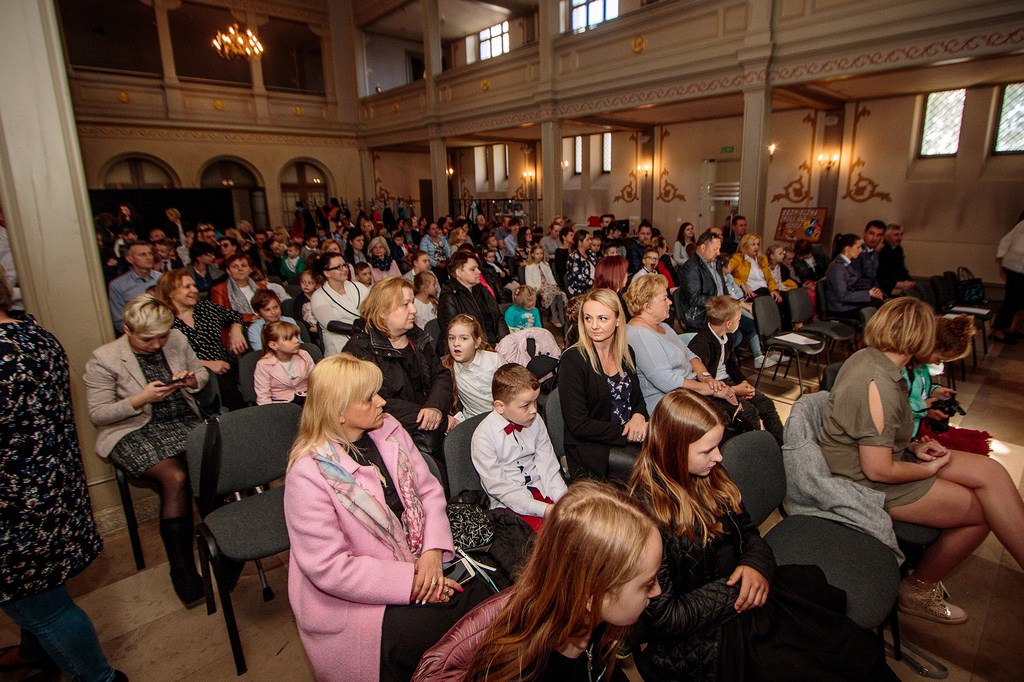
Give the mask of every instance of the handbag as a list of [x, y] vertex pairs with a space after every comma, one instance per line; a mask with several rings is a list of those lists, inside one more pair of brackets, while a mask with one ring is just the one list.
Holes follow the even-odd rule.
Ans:
[[467, 552], [483, 550], [491, 544], [494, 538], [494, 529], [484, 510], [477, 504], [462, 502], [453, 502], [448, 504], [446, 510], [455, 548]]
[[955, 290], [956, 298], [956, 302], [961, 305], [978, 305], [987, 303], [984, 286], [981, 278], [975, 277], [970, 269], [964, 266], [957, 268], [958, 282]]

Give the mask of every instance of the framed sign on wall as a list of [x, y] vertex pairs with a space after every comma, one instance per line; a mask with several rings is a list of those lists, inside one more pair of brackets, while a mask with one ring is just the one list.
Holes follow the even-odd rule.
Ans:
[[800, 239], [806, 239], [813, 243], [817, 243], [821, 240], [822, 232], [827, 212], [826, 207], [782, 207], [775, 235], [775, 240], [794, 242]]

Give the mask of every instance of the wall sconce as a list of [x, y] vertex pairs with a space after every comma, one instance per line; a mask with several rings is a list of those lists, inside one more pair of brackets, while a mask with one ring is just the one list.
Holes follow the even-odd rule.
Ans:
[[562, 160], [561, 162], [561, 166], [563, 170], [567, 170], [570, 166], [570, 162], [567, 160]]
[[826, 172], [831, 171], [833, 167], [839, 163], [840, 157], [839, 153], [834, 153], [830, 155], [822, 153], [817, 156], [817, 161], [820, 167]]
[[522, 174], [523, 178], [527, 180], [532, 180], [534, 176], [534, 172], [531, 170], [525, 170]]
[[643, 164], [637, 164], [637, 171], [644, 173], [645, 182], [650, 175], [651, 166], [648, 162]]
[[778, 148], [777, 144], [773, 143], [770, 143], [767, 148], [769, 156], [769, 163], [771, 163], [774, 157], [774, 155]]
[[453, 177], [455, 171], [452, 167], [448, 167], [447, 169], [446, 167], [446, 174], [449, 178]]

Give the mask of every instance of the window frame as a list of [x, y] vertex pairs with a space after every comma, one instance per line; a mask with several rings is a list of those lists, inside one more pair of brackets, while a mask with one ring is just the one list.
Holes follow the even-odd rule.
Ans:
[[990, 147], [990, 153], [994, 156], [1005, 156], [1024, 155], [1024, 148], [1017, 150], [1008, 150], [1002, 151], [996, 149], [999, 135], [999, 131], [1003, 118], [1003, 106], [1005, 102], [1006, 90], [1011, 86], [1019, 86], [1024, 92], [1024, 81], [1021, 82], [1007, 83], [1002, 86], [1000, 90], [999, 101], [996, 110], [996, 119], [993, 128], [992, 141]]
[[601, 141], [602, 157], [601, 173], [605, 174], [610, 174], [612, 170], [612, 133], [610, 132], [602, 133]]
[[[567, 3], [567, 9], [569, 13], [567, 24], [571, 33], [578, 33], [593, 29], [602, 24], [619, 17], [619, 9], [617, 0], [615, 6], [615, 15], [611, 17], [608, 16], [608, 0], [570, 0]], [[602, 17], [600, 21], [595, 22], [591, 22], [590, 17], [590, 6], [600, 1], [602, 12]], [[574, 19], [575, 11], [579, 9], [583, 9], [586, 15], [586, 24], [576, 27]]]
[[573, 175], [575, 176], [582, 175], [583, 169], [583, 136], [577, 136], [573, 137]]
[[[503, 21], [477, 32], [477, 56], [479, 61], [485, 61], [505, 55], [510, 52], [510, 45], [509, 22], [507, 19]], [[500, 40], [502, 50], [495, 55], [491, 49], [494, 40]], [[490, 53], [485, 57], [483, 53], [485, 43]], [[497, 36], [493, 33], [494, 29], [499, 29]], [[487, 38], [484, 37], [484, 33], [488, 34]]]
[[[963, 130], [963, 117], [966, 106], [966, 88], [953, 88], [948, 90], [943, 90], [926, 93], [924, 96], [924, 104], [921, 114], [916, 150], [916, 158], [921, 159], [931, 159], [956, 158], [959, 153], [960, 137]], [[964, 99], [960, 112], [956, 150], [951, 153], [924, 153], [923, 149], [927, 120], [929, 99], [933, 95], [948, 92], [956, 92], [961, 90], [964, 94]]]

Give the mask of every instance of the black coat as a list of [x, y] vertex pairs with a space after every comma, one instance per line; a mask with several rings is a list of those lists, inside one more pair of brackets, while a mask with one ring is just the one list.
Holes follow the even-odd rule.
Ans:
[[646, 630], [648, 645], [637, 660], [638, 669], [645, 680], [715, 680], [723, 625], [737, 616], [734, 605], [740, 593], [740, 584], [730, 586], [725, 583], [738, 565], [754, 568], [771, 582], [776, 568], [773, 554], [746, 511], [737, 514], [729, 513], [719, 518], [725, 533], [705, 545], [672, 535], [665, 529], [661, 530], [664, 547], [659, 579], [663, 593], [651, 601], [641, 618], [641, 627]]
[[[627, 447], [631, 444], [622, 433], [622, 426], [612, 422], [611, 392], [606, 378], [601, 372], [596, 372], [578, 346], [573, 346], [565, 351], [561, 357], [559, 367], [559, 390], [562, 414], [565, 425], [564, 438], [565, 449], [572, 477], [591, 476], [606, 480], [610, 447]], [[639, 413], [648, 418], [646, 406], [635, 369], [624, 368], [633, 383], [630, 398], [633, 414]]]
[[[445, 417], [450, 413], [453, 397], [452, 377], [450, 371], [441, 365], [430, 338], [423, 330], [415, 326], [407, 333], [417, 363], [415, 367], [409, 367], [400, 351], [395, 349], [384, 334], [370, 327], [367, 332], [359, 328], [352, 335], [343, 350], [359, 358], [372, 362], [380, 368], [383, 374], [383, 384], [378, 394], [387, 401], [385, 411], [395, 417], [415, 439], [419, 431], [416, 420], [420, 410], [424, 408], [437, 408]], [[419, 373], [424, 389], [421, 393], [413, 388], [412, 373]], [[439, 429], [443, 433], [447, 426], [447, 419], [442, 419]]]
[[[688, 305], [684, 315], [687, 327], [692, 330], [698, 330], [706, 325], [706, 305], [711, 298], [719, 294], [719, 286], [723, 294], [727, 292], [721, 266], [716, 260], [711, 264], [715, 271], [714, 276], [699, 255], [696, 254], [685, 262], [681, 269], [682, 281], [681, 285], [685, 289]], [[716, 287], [716, 276], [719, 281]]]
[[[688, 347], [702, 362], [708, 370], [714, 375], [721, 358], [722, 345], [710, 328], [705, 325], [689, 342]], [[730, 339], [725, 345], [726, 353], [725, 365], [728, 376], [734, 383], [740, 383], [746, 380], [734, 350], [734, 346]]]
[[825, 276], [829, 263], [828, 257], [820, 247], [815, 245], [811, 247], [811, 254], [814, 261], [813, 267], [804, 260], [800, 259], [794, 258], [793, 265], [796, 274], [802, 282], [819, 280]]
[[[475, 318], [483, 327], [488, 343], [492, 346], [509, 333], [508, 327], [500, 311], [496, 299], [481, 285], [475, 285], [471, 291], [453, 277], [440, 288], [438, 311], [438, 321], [442, 334], [446, 334], [448, 326], [453, 318], [460, 314], [467, 314]], [[437, 349], [439, 356], [445, 353], [444, 344], [439, 344]]]

